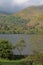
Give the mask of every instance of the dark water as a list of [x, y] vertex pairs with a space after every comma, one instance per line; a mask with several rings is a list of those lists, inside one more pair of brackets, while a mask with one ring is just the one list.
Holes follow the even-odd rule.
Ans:
[[[23, 49], [22, 54], [31, 54], [32, 52], [33, 47], [32, 47], [30, 42], [29, 41], [32, 36], [33, 38], [33, 35], [23, 34], [8, 34], [10, 35], [4, 34], [6, 35], [2, 34], [0, 36], [0, 40], [1, 38], [4, 39], [2, 38], [8, 39], [11, 43], [15, 45], [16, 44], [18, 43], [21, 38], [23, 38], [25, 42], [26, 46], [27, 47]], [[15, 54], [20, 54], [18, 50], [16, 48], [14, 51]]]

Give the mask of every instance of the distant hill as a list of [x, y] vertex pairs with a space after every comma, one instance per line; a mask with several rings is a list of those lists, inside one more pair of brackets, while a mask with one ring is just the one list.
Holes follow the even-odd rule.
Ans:
[[29, 7], [14, 14], [8, 14], [8, 16], [5, 12], [0, 14], [0, 33], [5, 33], [3, 34], [7, 33], [11, 33], [12, 35], [12, 33], [17, 34], [15, 33], [19, 34], [17, 33], [21, 34], [19, 33], [25, 34], [23, 33], [28, 34], [34, 34], [38, 33], [39, 35], [39, 33], [43, 34], [43, 6], [31, 6], [33, 7]]
[[35, 27], [43, 27], [43, 6], [31, 6], [33, 7], [29, 7], [15, 14], [15, 16], [19, 16], [25, 19], [29, 20], [30, 18], [30, 22], [27, 23], [28, 27], [29, 26], [37, 24], [40, 24]]
[[15, 14], [16, 15], [21, 16], [25, 18], [25, 17], [28, 18], [30, 16], [35, 16], [42, 15], [43, 13], [43, 6], [32, 6], [27, 8], [26, 8], [23, 10], [22, 10]]
[[[29, 21], [33, 23], [37, 21], [38, 23], [38, 18], [39, 18], [43, 19], [43, 18], [40, 17], [43, 17], [43, 6], [31, 6], [33, 7], [29, 7], [15, 14], [15, 16], [19, 16], [25, 19], [30, 19], [32, 21]], [[39, 19], [39, 21], [40, 21], [40, 20]]]

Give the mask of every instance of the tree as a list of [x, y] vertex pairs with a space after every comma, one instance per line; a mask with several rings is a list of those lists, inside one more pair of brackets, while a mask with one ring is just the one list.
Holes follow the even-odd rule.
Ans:
[[21, 39], [15, 46], [15, 47], [19, 52], [21, 56], [22, 54], [21, 50], [22, 52], [25, 47], [26, 47], [24, 39]]
[[13, 52], [13, 48], [14, 48], [12, 44], [7, 40], [3, 39], [0, 39], [0, 58], [9, 58], [9, 57]]

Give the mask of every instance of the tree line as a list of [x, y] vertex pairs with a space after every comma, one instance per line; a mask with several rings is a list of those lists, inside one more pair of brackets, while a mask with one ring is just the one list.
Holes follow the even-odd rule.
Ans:
[[2, 15], [4, 16], [0, 15], [0, 34], [43, 34], [43, 25], [40, 26], [40, 22], [39, 24], [40, 20], [36, 21], [35, 24], [30, 24], [31, 20], [30, 18], [26, 19], [23, 18], [18, 16], [19, 17], [15, 16], [6, 16]]

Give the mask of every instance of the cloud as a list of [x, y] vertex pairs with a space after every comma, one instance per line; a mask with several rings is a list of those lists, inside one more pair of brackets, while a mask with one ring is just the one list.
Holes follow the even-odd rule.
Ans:
[[20, 8], [21, 10], [21, 5], [23, 8], [22, 4], [23, 4], [28, 0], [0, 0], [0, 10], [6, 11], [10, 11], [11, 12], [15, 10], [13, 9], [17, 10], [17, 8]]
[[21, 10], [22, 9], [33, 5], [37, 6], [38, 5], [43, 5], [43, 0], [0, 0], [0, 11], [13, 12], [18, 11], [16, 10]]
[[13, 4], [21, 5], [22, 4], [27, 2], [29, 0], [13, 0]]
[[35, 6], [39, 5], [43, 5], [42, 1], [43, 3], [43, 0], [30, 0], [30, 4], [33, 5], [37, 5]]

